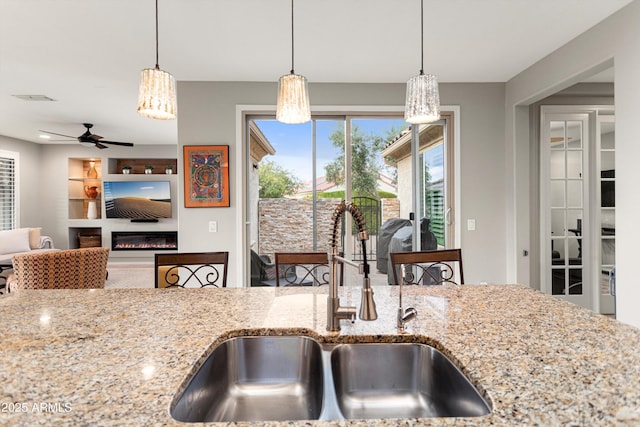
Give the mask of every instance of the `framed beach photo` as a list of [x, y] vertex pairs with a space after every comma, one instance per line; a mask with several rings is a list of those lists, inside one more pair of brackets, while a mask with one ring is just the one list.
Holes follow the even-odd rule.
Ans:
[[185, 207], [230, 207], [229, 176], [229, 145], [210, 145], [208, 146], [183, 146], [184, 162], [184, 191]]

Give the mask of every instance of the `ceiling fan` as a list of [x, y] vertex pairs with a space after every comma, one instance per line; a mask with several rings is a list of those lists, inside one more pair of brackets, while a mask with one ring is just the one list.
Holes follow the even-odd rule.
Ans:
[[135, 144], [128, 142], [123, 142], [103, 140], [103, 137], [99, 135], [90, 133], [90, 129], [94, 126], [90, 123], [83, 123], [83, 126], [85, 126], [86, 130], [83, 134], [77, 137], [62, 134], [41, 130], [40, 131], [48, 134], [60, 136], [68, 138], [71, 140], [76, 139], [81, 143], [85, 143], [94, 144], [97, 148], [102, 149], [109, 148], [105, 144], [118, 145], [131, 147]]

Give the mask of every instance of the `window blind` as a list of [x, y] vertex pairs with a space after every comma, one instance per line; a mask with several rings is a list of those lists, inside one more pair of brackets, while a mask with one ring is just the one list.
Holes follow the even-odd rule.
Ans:
[[0, 230], [10, 230], [16, 228], [16, 178], [15, 174], [16, 166], [16, 162], [14, 158], [0, 156]]

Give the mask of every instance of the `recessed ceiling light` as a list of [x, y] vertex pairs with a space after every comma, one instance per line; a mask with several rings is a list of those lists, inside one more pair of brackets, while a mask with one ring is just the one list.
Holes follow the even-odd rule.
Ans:
[[29, 101], [55, 101], [54, 99], [44, 95], [11, 95], [22, 100]]
[[50, 139], [51, 137], [50, 135], [40, 134], [39, 137], [43, 139]]

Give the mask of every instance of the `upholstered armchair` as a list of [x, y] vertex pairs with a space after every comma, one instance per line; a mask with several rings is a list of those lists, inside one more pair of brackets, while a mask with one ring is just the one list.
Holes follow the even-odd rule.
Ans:
[[109, 249], [102, 247], [74, 249], [40, 253], [14, 255], [13, 260], [13, 273], [7, 280], [8, 287], [11, 292], [23, 289], [75, 289], [104, 288], [107, 271], [106, 271]]

